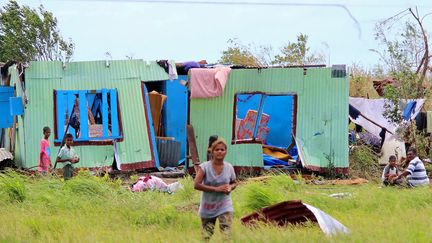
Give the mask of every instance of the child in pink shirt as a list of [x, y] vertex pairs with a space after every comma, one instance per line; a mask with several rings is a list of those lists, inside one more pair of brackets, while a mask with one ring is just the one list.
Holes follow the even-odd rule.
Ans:
[[50, 154], [51, 154], [50, 148], [50, 144], [48, 139], [51, 133], [51, 131], [49, 127], [44, 127], [43, 130], [44, 137], [40, 142], [40, 149], [39, 164], [38, 169], [41, 174], [45, 175], [48, 171], [51, 166]]

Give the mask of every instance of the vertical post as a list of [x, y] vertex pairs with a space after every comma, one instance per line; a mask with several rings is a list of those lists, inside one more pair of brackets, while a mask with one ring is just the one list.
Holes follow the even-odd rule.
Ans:
[[115, 89], [111, 89], [110, 92], [110, 99], [111, 117], [111, 126], [112, 136], [115, 137], [119, 136], [119, 132], [118, 115], [117, 93], [117, 90]]
[[262, 94], [261, 97], [258, 111], [257, 116], [256, 122], [253, 135], [253, 140], [256, 140], [257, 135], [260, 121], [261, 121], [261, 116], [263, 112], [264, 108], [264, 103], [267, 96], [268, 95]]
[[109, 136], [108, 129], [108, 104], [107, 99], [108, 91], [107, 89], [103, 89], [102, 92], [102, 123], [103, 133], [103, 137], [106, 138]]
[[79, 99], [80, 119], [80, 138], [84, 140], [88, 140], [89, 133], [88, 130], [88, 112], [86, 95], [87, 91], [79, 91]]
[[10, 145], [11, 149], [11, 152], [14, 157], [15, 155], [15, 149], [16, 137], [17, 121], [17, 117], [15, 116], [13, 116], [13, 124], [12, 131], [11, 146]]
[[[73, 91], [69, 91], [68, 93], [67, 91], [67, 99], [68, 115], [69, 119], [71, 118], [71, 114], [72, 114], [75, 102], [76, 97]], [[76, 133], [74, 128], [73, 127], [69, 127], [69, 131], [72, 135], [75, 140], [76, 138]], [[60, 125], [63, 127], [64, 127], [64, 123]], [[68, 123], [70, 122], [68, 119]]]
[[57, 135], [56, 133], [57, 139], [62, 140], [65, 128], [65, 114], [67, 105], [67, 101], [65, 104], [65, 93], [62, 91], [56, 91], [56, 106], [57, 112], [56, 110], [57, 128]]

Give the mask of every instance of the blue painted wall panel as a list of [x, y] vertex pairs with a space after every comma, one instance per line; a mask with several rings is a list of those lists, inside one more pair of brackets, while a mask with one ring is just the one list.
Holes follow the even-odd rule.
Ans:
[[164, 106], [163, 113], [164, 121], [166, 132], [165, 131], [166, 136], [175, 138], [175, 140], [181, 142], [180, 149], [180, 157], [179, 164], [186, 160], [187, 146], [186, 138], [187, 136], [186, 129], [188, 110], [188, 91], [186, 87], [180, 84], [180, 80], [187, 80], [187, 75], [179, 75], [178, 80], [168, 81], [165, 82], [165, 94], [167, 95], [167, 99]]
[[270, 129], [267, 139], [267, 144], [275, 146], [283, 147], [287, 147], [291, 144], [292, 140], [292, 134], [293, 110], [293, 96], [267, 96], [264, 104], [264, 108], [263, 112], [271, 116], [270, 117], [268, 125]]
[[0, 87], [0, 128], [5, 128], [12, 127], [13, 123], [13, 116], [11, 116], [10, 111], [10, 105], [9, 98], [14, 96], [14, 88], [12, 87]]
[[22, 115], [24, 114], [24, 110], [22, 101], [22, 97], [11, 97], [9, 98], [10, 106], [10, 115], [13, 116], [18, 115]]

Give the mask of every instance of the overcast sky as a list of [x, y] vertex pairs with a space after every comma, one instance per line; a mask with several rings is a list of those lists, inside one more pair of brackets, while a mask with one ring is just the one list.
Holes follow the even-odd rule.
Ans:
[[[237, 38], [244, 44], [250, 43], [268, 45], [278, 48], [290, 41], [294, 41], [300, 32], [308, 35], [311, 48], [329, 55], [331, 64], [351, 64], [355, 62], [368, 67], [378, 63], [378, 56], [368, 49], [377, 49], [377, 43], [374, 39], [374, 26], [377, 21], [390, 17], [409, 7], [418, 7], [420, 14], [432, 13], [432, 1], [420, 0], [405, 1], [401, 0], [326, 1], [252, 0], [247, 2], [280, 2], [292, 4], [284, 6], [279, 5], [269, 6], [258, 5], [206, 4], [191, 4], [186, 0], [181, 3], [160, 3], [136, 0], [95, 0], [91, 1], [77, 0], [29, 0], [17, 2], [34, 7], [42, 4], [57, 17], [63, 38], [72, 38], [76, 46], [73, 61], [106, 59], [105, 53], [110, 52], [113, 59], [124, 59], [128, 56], [145, 60], [168, 59], [181, 61], [206, 59], [210, 62], [215, 62], [220, 58], [222, 50], [226, 49], [228, 39]], [[425, 26], [432, 32], [432, 15], [425, 19]], [[298, 3], [305, 4], [319, 3], [319, 5], [298, 5]], [[247, 0], [228, 1], [224, 2], [239, 2]], [[0, 0], [4, 4], [7, 0]]]

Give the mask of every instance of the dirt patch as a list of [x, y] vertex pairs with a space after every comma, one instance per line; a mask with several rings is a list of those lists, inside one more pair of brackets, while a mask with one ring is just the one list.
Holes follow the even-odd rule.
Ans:
[[312, 184], [319, 185], [358, 185], [368, 183], [369, 181], [365, 179], [361, 178], [352, 178], [354, 179], [350, 179], [326, 180], [316, 180], [312, 181]]
[[199, 208], [199, 204], [189, 204], [187, 205], [177, 206], [176, 209], [182, 212], [198, 212]]

